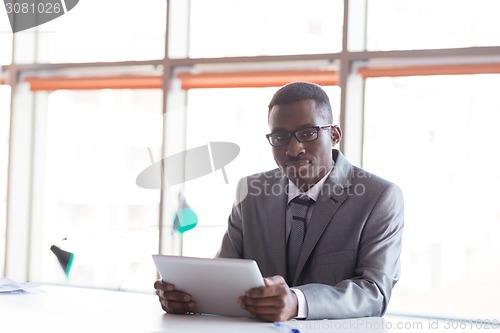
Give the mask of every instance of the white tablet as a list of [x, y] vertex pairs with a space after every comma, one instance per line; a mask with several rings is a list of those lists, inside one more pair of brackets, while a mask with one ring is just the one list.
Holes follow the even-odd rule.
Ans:
[[244, 295], [246, 290], [257, 287], [264, 287], [264, 281], [257, 264], [254, 260], [242, 259], [214, 258], [214, 259], [163, 255], [153, 255], [153, 259], [162, 280], [175, 285], [176, 289], [190, 293], [196, 302], [195, 313], [211, 314], [231, 316], [253, 317], [248, 311], [241, 309], [237, 301], [240, 296]]

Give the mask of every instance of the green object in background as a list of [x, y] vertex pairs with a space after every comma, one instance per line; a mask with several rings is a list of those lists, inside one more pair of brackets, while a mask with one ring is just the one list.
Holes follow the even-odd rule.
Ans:
[[74, 258], [74, 253], [71, 253], [71, 255], [69, 259], [68, 264], [65, 271], [66, 277], [69, 278], [69, 274], [72, 267], [73, 262]]
[[196, 214], [193, 210], [189, 208], [182, 209], [176, 213], [176, 216], [174, 222], [174, 227], [178, 232], [183, 233], [186, 231], [193, 229], [197, 224], [198, 220], [198, 216]]
[[177, 231], [182, 234], [186, 231], [193, 229], [198, 223], [198, 216], [194, 211], [187, 203], [182, 193], [179, 193], [179, 206], [174, 218], [173, 229]]

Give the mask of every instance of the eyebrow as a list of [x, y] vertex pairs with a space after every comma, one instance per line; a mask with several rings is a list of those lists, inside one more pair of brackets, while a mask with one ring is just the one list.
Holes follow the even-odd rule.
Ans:
[[271, 133], [291, 132], [295, 132], [295, 131], [304, 129], [314, 127], [319, 126], [321, 125], [308, 124], [306, 124], [299, 127], [294, 129], [295, 130], [289, 130], [282, 128], [278, 128], [274, 129]]

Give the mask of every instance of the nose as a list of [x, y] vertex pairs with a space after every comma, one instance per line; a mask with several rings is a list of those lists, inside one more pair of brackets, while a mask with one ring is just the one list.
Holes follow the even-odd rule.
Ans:
[[300, 155], [305, 153], [305, 150], [302, 143], [298, 141], [294, 134], [291, 138], [289, 143], [287, 147], [286, 155], [292, 157], [296, 157]]

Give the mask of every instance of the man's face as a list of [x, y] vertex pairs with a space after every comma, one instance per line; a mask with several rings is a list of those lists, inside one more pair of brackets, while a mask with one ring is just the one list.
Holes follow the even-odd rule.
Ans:
[[[332, 154], [332, 148], [340, 139], [340, 129], [336, 128], [329, 128], [319, 131], [317, 139], [309, 142], [299, 142], [294, 135], [290, 138], [290, 142], [286, 145], [278, 147], [272, 147], [273, 156], [279, 167], [288, 178], [304, 191], [314, 185], [330, 171], [333, 165]], [[327, 125], [326, 121], [322, 118], [316, 108], [316, 104], [314, 100], [309, 99], [289, 104], [281, 105], [275, 105], [271, 110], [269, 114], [269, 124], [271, 133], [294, 131], [311, 127]]]

